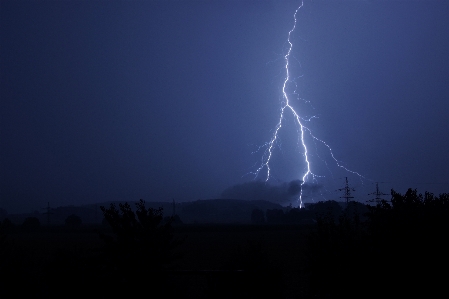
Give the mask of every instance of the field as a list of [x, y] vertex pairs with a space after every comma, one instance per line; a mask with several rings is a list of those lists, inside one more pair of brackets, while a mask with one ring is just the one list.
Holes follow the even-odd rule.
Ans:
[[[306, 237], [311, 228], [296, 226], [213, 225], [186, 225], [174, 227], [174, 239], [179, 243], [174, 250], [176, 258], [167, 270], [170, 282], [167, 287], [176, 291], [177, 296], [184, 298], [205, 298], [225, 296], [227, 294], [234, 296], [239, 292], [245, 293], [276, 292], [282, 289], [280, 297], [295, 298], [305, 287], [303, 278], [304, 252]], [[100, 226], [87, 226], [76, 229], [61, 227], [45, 227], [33, 232], [27, 232], [18, 229], [8, 233], [2, 247], [2, 264], [4, 269], [9, 269], [9, 280], [6, 276], [3, 281], [21, 279], [39, 294], [45, 294], [51, 297], [52, 289], [56, 288], [48, 278], [50, 272], [56, 269], [67, 278], [66, 285], [71, 285], [70, 280], [79, 285], [80, 281], [70, 275], [84, 275], [77, 264], [87, 260], [91, 261], [99, 255], [104, 244], [99, 234], [110, 234], [110, 231]], [[95, 280], [94, 273], [86, 273], [86, 277]], [[86, 279], [80, 280], [87, 284], [95, 283]], [[71, 266], [77, 269], [70, 273]], [[8, 284], [4, 284], [4, 289], [8, 290]], [[147, 282], [151, 285], [151, 276]], [[61, 269], [62, 264], [65, 269]]]
[[[361, 205], [353, 202], [342, 211], [337, 202], [317, 203], [309, 212], [291, 210], [277, 218], [267, 212], [267, 220], [277, 220], [289, 223], [313, 212], [317, 215], [315, 224], [268, 225], [218, 224], [165, 225], [157, 211], [142, 209], [136, 211], [138, 222], [131, 210], [105, 212], [105, 218], [111, 226], [47, 227], [8, 227], [3, 223], [0, 233], [0, 288], [2, 294], [25, 295], [36, 297], [62, 297], [56, 289], [70, 292], [71, 297], [85, 296], [86, 292], [97, 298], [131, 297], [143, 294], [153, 295], [161, 293], [170, 298], [339, 298], [381, 297], [387, 293], [395, 297], [408, 297], [420, 292], [427, 297], [447, 297], [448, 291], [445, 285], [449, 246], [447, 235], [449, 226], [448, 195], [417, 194], [416, 190], [410, 190], [404, 195], [394, 193], [390, 204], [385, 202], [369, 209], [369, 213], [360, 213]], [[321, 214], [319, 208], [326, 212]]]

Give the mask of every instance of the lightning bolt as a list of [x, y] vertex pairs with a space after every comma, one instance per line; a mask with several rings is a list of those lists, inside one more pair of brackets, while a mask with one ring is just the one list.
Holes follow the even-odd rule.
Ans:
[[303, 151], [302, 153], [305, 165], [305, 171], [301, 178], [301, 190], [298, 199], [300, 208], [304, 207], [303, 198], [303, 185], [309, 180], [316, 181], [316, 177], [323, 177], [313, 173], [311, 167], [311, 159], [309, 155], [309, 150], [305, 138], [306, 133], [315, 143], [321, 143], [327, 150], [331, 157], [338, 167], [358, 176], [362, 179], [362, 175], [343, 166], [341, 162], [336, 159], [331, 147], [324, 141], [314, 136], [309, 128], [305, 126], [305, 123], [310, 121], [314, 118], [318, 118], [314, 116], [306, 118], [300, 116], [299, 114], [290, 103], [291, 103], [287, 89], [290, 84], [296, 85], [291, 77], [290, 70], [290, 60], [292, 55], [293, 44], [291, 40], [292, 34], [295, 30], [297, 25], [297, 15], [303, 6], [305, 1], [301, 1], [293, 16], [294, 22], [293, 26], [288, 33], [287, 42], [288, 48], [286, 53], [283, 57], [285, 64], [285, 77], [282, 88], [282, 105], [280, 112], [279, 120], [274, 130], [271, 140], [262, 146], [266, 148], [262, 157], [262, 161], [260, 165], [253, 174], [254, 174], [256, 178], [260, 176], [262, 171], [266, 168], [266, 174], [265, 181], [269, 180], [271, 176], [271, 171], [270, 164], [273, 154], [274, 148], [279, 138], [279, 133], [282, 128], [286, 113], [291, 113], [298, 127], [298, 134], [299, 144]]

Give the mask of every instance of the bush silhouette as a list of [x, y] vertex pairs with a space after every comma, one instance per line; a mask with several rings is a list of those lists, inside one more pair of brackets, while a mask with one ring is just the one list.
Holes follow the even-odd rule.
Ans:
[[315, 215], [316, 218], [322, 218], [320, 219], [326, 218], [326, 219], [330, 218], [334, 219], [332, 220], [337, 222], [342, 212], [342, 209], [339, 203], [333, 200], [328, 200], [330, 201], [320, 201], [310, 207], [311, 213]]
[[[404, 195], [391, 190], [391, 202], [383, 201], [372, 207], [367, 206], [369, 212], [365, 215], [366, 221], [349, 210], [341, 215], [337, 221], [332, 217], [318, 217], [315, 231], [310, 235], [307, 252], [309, 287], [309, 296], [330, 298], [351, 297], [364, 297], [360, 290], [369, 290], [370, 296], [381, 296], [387, 293], [397, 297], [407, 297], [421, 291], [427, 298], [449, 293], [441, 281], [440, 273], [446, 269], [449, 246], [446, 237], [449, 231], [449, 194], [442, 194], [437, 198], [432, 193], [418, 194], [416, 190], [409, 189]], [[356, 208], [361, 211], [362, 206]]]
[[114, 280], [118, 283], [133, 281], [135, 283], [143, 283], [147, 284], [150, 280], [155, 284], [159, 285], [163, 282], [162, 271], [168, 267], [173, 258], [172, 250], [176, 244], [173, 239], [171, 221], [163, 223], [163, 209], [145, 208], [145, 202], [141, 200], [136, 205], [136, 211], [134, 212], [128, 203], [120, 204], [118, 210], [114, 204], [111, 204], [109, 208], [101, 207], [106, 223], [107, 221], [112, 229], [113, 235], [101, 235], [105, 243], [103, 262], [106, 268], [109, 279]]

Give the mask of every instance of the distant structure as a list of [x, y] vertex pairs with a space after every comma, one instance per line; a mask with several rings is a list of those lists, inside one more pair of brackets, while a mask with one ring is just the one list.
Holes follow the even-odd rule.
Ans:
[[173, 212], [172, 217], [175, 217], [176, 213], [175, 206], [175, 201], [173, 197], [172, 199], [172, 203], [173, 211], [172, 209]]
[[351, 191], [355, 191], [355, 189], [354, 188], [350, 188], [348, 183], [348, 179], [349, 178], [345, 177], [345, 187], [343, 188], [338, 189], [338, 191], [344, 191], [344, 196], [339, 197], [341, 198], [345, 198], [346, 200], [346, 204], [348, 204], [350, 199], [354, 198], [355, 197], [351, 196]]
[[50, 215], [54, 214], [55, 213], [51, 212], [52, 209], [50, 208], [49, 201], [46, 208], [42, 208], [47, 210], [45, 211], [47, 212], [42, 213], [45, 214], [47, 215], [47, 226], [50, 226]]
[[367, 202], [375, 202], [376, 204], [382, 202], [380, 201], [385, 200], [380, 196], [389, 195], [384, 193], [379, 190], [378, 182], [376, 182], [376, 191], [368, 194], [369, 195], [375, 195], [375, 198], [373, 199], [368, 200]]

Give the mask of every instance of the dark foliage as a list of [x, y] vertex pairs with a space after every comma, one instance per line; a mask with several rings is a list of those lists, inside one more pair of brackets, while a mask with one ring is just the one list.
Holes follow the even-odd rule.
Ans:
[[372, 242], [371, 253], [376, 256], [374, 267], [377, 271], [388, 269], [385, 273], [385, 279], [389, 281], [396, 281], [395, 286], [398, 293], [408, 290], [410, 294], [423, 290], [429, 297], [448, 295], [448, 290], [443, 287], [448, 275], [442, 274], [449, 265], [448, 255], [449, 245], [447, 238], [449, 231], [449, 194], [441, 194], [437, 197], [430, 193], [418, 194], [416, 189], [410, 189], [403, 195], [392, 190], [391, 203], [383, 202], [372, 208], [369, 216], [368, 233]]
[[[449, 194], [442, 194], [437, 198], [432, 193], [418, 194], [416, 190], [409, 189], [403, 196], [392, 190], [391, 203], [383, 201], [374, 207], [368, 207], [368, 214], [357, 213], [355, 206], [343, 213], [337, 221], [330, 215], [317, 218], [317, 228], [310, 236], [308, 251], [308, 271], [310, 295], [323, 298], [358, 297], [389, 294], [403, 297], [420, 292], [431, 297], [438, 292], [440, 296], [448, 293], [441, 282], [445, 275], [441, 276], [448, 265], [447, 253], [449, 249], [447, 238], [449, 231]], [[361, 221], [365, 216], [367, 221]]]
[[128, 203], [120, 204], [118, 210], [113, 203], [109, 208], [101, 207], [106, 220], [112, 228], [113, 236], [109, 235], [103, 235], [101, 236], [105, 242], [105, 249], [102, 262], [106, 268], [106, 274], [108, 282], [113, 284], [130, 283], [136, 284], [143, 283], [146, 285], [150, 284], [155, 287], [164, 283], [163, 270], [166, 270], [174, 258], [173, 253], [173, 249], [176, 244], [173, 239], [171, 221], [163, 223], [163, 213], [162, 208], [156, 209], [145, 207], [145, 202], [141, 200], [136, 205], [136, 211], [134, 212]]
[[309, 208], [312, 214], [316, 217], [322, 219], [326, 219], [333, 218], [334, 221], [338, 221], [339, 217], [341, 216], [342, 210], [342, 209], [339, 203], [335, 201], [331, 200], [327, 201], [322, 201], [318, 202], [315, 204], [310, 206]]
[[9, 218], [5, 218], [1, 223], [1, 226], [3, 230], [7, 232], [13, 230], [15, 227], [14, 222], [13, 224]]

